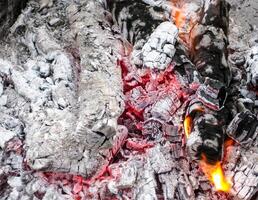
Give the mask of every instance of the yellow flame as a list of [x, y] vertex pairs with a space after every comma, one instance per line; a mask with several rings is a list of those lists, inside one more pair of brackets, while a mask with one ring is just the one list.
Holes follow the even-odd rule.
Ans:
[[188, 138], [191, 132], [192, 121], [192, 117], [188, 116], [184, 119], [184, 129], [186, 137]]
[[[187, 116], [186, 116], [183, 123], [184, 123], [184, 131], [187, 139], [189, 137], [192, 130], [193, 118], [193, 117], [189, 115]], [[204, 112], [204, 109], [202, 107], [198, 107], [193, 110], [195, 112]]]
[[201, 162], [202, 169], [205, 174], [207, 177], [212, 183], [217, 191], [229, 192], [231, 188], [231, 181], [226, 178], [222, 169], [221, 163], [219, 162], [218, 162], [214, 165], [207, 164], [205, 161], [201, 161], [202, 163]]
[[218, 162], [215, 167], [214, 171], [212, 171], [211, 175], [212, 179], [212, 183], [213, 182], [216, 189], [216, 190], [220, 191], [229, 192], [229, 191], [231, 187], [231, 186], [230, 182], [226, 179], [222, 170], [222, 168], [220, 162]]

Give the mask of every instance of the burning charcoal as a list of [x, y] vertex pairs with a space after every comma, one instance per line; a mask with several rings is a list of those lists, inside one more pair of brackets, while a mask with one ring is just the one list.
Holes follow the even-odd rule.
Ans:
[[149, 142], [145, 140], [143, 140], [139, 138], [138, 139], [136, 138], [128, 138], [126, 142], [126, 147], [131, 150], [138, 151], [144, 151], [144, 150], [154, 146], [153, 142]]
[[143, 65], [150, 68], [154, 68], [162, 70], [166, 69], [170, 63], [175, 53], [175, 45], [177, 38], [178, 30], [175, 25], [174, 25], [170, 22], [162, 22], [151, 35], [149, 39], [145, 44], [142, 49]]
[[136, 110], [136, 112], [140, 113], [149, 105], [150, 99], [147, 95], [146, 91], [140, 86], [139, 86], [137, 87], [136, 87], [131, 90], [126, 94], [130, 102], [129, 103], [132, 108]]
[[162, 137], [162, 126], [163, 122], [154, 118], [151, 118], [149, 119], [144, 122], [142, 134], [154, 139], [155, 137], [156, 139]]
[[152, 107], [151, 111], [150, 111], [153, 117], [160, 119], [164, 121], [169, 121], [171, 116], [172, 116], [181, 105], [182, 104], [178, 97], [176, 93], [173, 93], [171, 90], [171, 93], [163, 95], [164, 96], [159, 97], [157, 101]]
[[[249, 200], [257, 194], [258, 175], [257, 158], [257, 129], [256, 109], [254, 105], [255, 95], [254, 90], [251, 99], [244, 98], [234, 90], [240, 89], [246, 98], [250, 96], [240, 64], [244, 59], [232, 58], [242, 76], [236, 71], [237, 76], [227, 89], [231, 76], [227, 61], [227, 38], [228, 26], [227, 5], [224, 0], [169, 0], [103, 0], [61, 1], [43, 0], [29, 2], [26, 9], [13, 26], [7, 38], [1, 42], [0, 77], [0, 96], [7, 99], [0, 107], [0, 134], [4, 133], [4, 139], [0, 145], [0, 199], [19, 199], [23, 200], [36, 199], [127, 199], [204, 200], [208, 199], [221, 200], [231, 200], [231, 195], [239, 199]], [[227, 134], [241, 145], [224, 141], [225, 129], [233, 116], [235, 117], [228, 127]], [[232, 189], [224, 176], [232, 175]], [[176, 28], [170, 21], [168, 11], [175, 19]], [[255, 63], [256, 51], [253, 56], [249, 55], [250, 63]], [[245, 108], [255, 109], [254, 113], [246, 111]], [[213, 189], [225, 191], [225, 193], [218, 193]], [[229, 114], [228, 108], [234, 110]], [[222, 155], [225, 145], [226, 153]], [[218, 187], [225, 184], [227, 188]], [[57, 17], [62, 24], [57, 23]], [[230, 157], [230, 150], [234, 155]]]
[[213, 1], [202, 1], [204, 2], [196, 1], [186, 2], [176, 5], [172, 9], [172, 13], [174, 20], [176, 24], [179, 29], [179, 35], [181, 39], [185, 41], [190, 51], [191, 56], [195, 65], [202, 76], [211, 78], [219, 81], [226, 85], [230, 83], [231, 75], [230, 70], [227, 63], [227, 55], [226, 51], [227, 43], [227, 38], [226, 38], [228, 22], [228, 7], [227, 3], [223, 0], [217, 0]]
[[227, 94], [224, 85], [219, 81], [213, 79], [207, 78], [206, 77], [204, 84], [199, 87], [196, 93], [198, 98], [203, 104], [211, 109], [215, 110], [219, 110], [223, 107], [226, 100]]
[[256, 139], [257, 135], [257, 131], [258, 121], [256, 116], [249, 111], [243, 111], [245, 112], [238, 113], [234, 118], [229, 125], [227, 129], [227, 134], [236, 141], [245, 147], [252, 145], [253, 141]]
[[113, 173], [114, 177], [115, 175], [117, 179], [114, 184], [115, 184], [115, 187], [119, 190], [133, 187], [136, 182], [137, 176], [138, 175], [137, 164], [139, 163], [130, 161], [129, 162], [125, 162], [117, 165], [118, 164], [111, 165], [110, 167], [111, 173]]
[[222, 146], [224, 139], [224, 135], [222, 127], [218, 124], [218, 121], [213, 115], [209, 114], [204, 114], [197, 117], [195, 118], [192, 126], [193, 128], [191, 133], [187, 140], [187, 147], [190, 155], [192, 159], [202, 159], [202, 156], [206, 156], [205, 157], [209, 163], [214, 163], [220, 160], [222, 155], [223, 149], [222, 151]]

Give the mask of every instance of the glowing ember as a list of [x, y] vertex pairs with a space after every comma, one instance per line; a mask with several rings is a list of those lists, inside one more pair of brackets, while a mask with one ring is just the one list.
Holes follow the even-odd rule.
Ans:
[[222, 169], [221, 163], [219, 162], [213, 165], [209, 164], [203, 160], [200, 163], [203, 171], [207, 177], [212, 183], [217, 191], [229, 192], [231, 188], [231, 181], [226, 178]]

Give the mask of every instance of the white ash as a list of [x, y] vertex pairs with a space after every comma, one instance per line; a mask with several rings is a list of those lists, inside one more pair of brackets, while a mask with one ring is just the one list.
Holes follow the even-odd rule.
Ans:
[[253, 46], [250, 50], [250, 51], [247, 56], [246, 61], [247, 78], [247, 82], [252, 84], [255, 88], [257, 86], [258, 82], [258, 46]]
[[4, 148], [6, 143], [14, 137], [16, 136], [15, 132], [8, 130], [4, 129], [6, 128], [0, 127], [0, 136], [1, 138], [0, 143], [0, 147], [3, 149]]
[[162, 22], [156, 29], [152, 34], [139, 53], [134, 52], [133, 51], [132, 56], [136, 56], [138, 58], [133, 58], [133, 60], [137, 60], [142, 59], [142, 62], [144, 66], [157, 69], [162, 70], [166, 69], [170, 63], [171, 62], [176, 50], [175, 49], [175, 44], [177, 40], [178, 30], [176, 26], [173, 23], [169, 22]]
[[[2, 94], [7, 96], [7, 106], [12, 103], [12, 107], [8, 109], [3, 104], [1, 108], [4, 112], [11, 113], [24, 122], [25, 129], [21, 131], [26, 135], [25, 144], [27, 164], [35, 170], [60, 171], [88, 176], [105, 167], [113, 156], [119, 149], [126, 135], [126, 130], [117, 126], [117, 119], [123, 111], [122, 92], [122, 84], [120, 72], [116, 66], [116, 62], [119, 57], [117, 52], [120, 48], [119, 43], [112, 34], [110, 30], [102, 30], [96, 21], [105, 21], [103, 8], [93, 1], [86, 3], [84, 12], [76, 12], [76, 20], [65, 31], [71, 33], [61, 40], [53, 33], [47, 25], [47, 20], [39, 20], [38, 28], [30, 25], [45, 16], [39, 13], [33, 14], [34, 4], [27, 6], [31, 8], [24, 16], [23, 25], [30, 27], [25, 34], [11, 39], [17, 44], [17, 48], [12, 50], [15, 60], [10, 56], [4, 56], [12, 61], [1, 59], [1, 77], [8, 77], [1, 82], [3, 86], [9, 79], [13, 87], [3, 88]], [[82, 32], [77, 41], [80, 46], [81, 62], [81, 77], [78, 77], [76, 62], [80, 62], [65, 50], [63, 46], [70, 46], [69, 42], [72, 32]], [[16, 134], [15, 127], [1, 127], [4, 137], [0, 148], [4, 148], [5, 144], [16, 135], [23, 137], [20, 132]], [[67, 5], [56, 3], [52, 9], [61, 9], [64, 16]], [[21, 55], [19, 51], [24, 44], [29, 51], [28, 57]], [[95, 9], [101, 11], [98, 16], [89, 12]], [[98, 33], [98, 39], [93, 41], [87, 35], [91, 33], [93, 39]], [[51, 196], [56, 190], [49, 190], [45, 196]], [[16, 198], [18, 191], [11, 191], [10, 195]], [[19, 56], [27, 62], [16, 62]], [[88, 20], [83, 27], [83, 18]], [[68, 9], [67, 21], [71, 17]], [[49, 2], [42, 7], [51, 6]], [[92, 44], [85, 45], [87, 40]], [[64, 32], [59, 26], [59, 32]], [[89, 25], [94, 27], [88, 29]], [[32, 192], [28, 191], [30, 197]], [[13, 122], [10, 118], [9, 123]]]

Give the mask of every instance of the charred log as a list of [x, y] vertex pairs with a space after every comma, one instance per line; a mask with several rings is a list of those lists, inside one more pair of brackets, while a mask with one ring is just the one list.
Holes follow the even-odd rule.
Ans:
[[214, 164], [218, 161], [221, 160], [222, 156], [223, 149], [222, 148], [224, 140], [224, 133], [222, 128], [219, 123], [219, 121], [213, 116], [215, 115], [207, 114], [200, 114], [194, 118], [194, 121], [192, 126], [193, 128], [189, 137], [187, 140], [187, 145], [189, 153], [193, 159], [202, 160], [205, 155], [205, 159], [207, 159], [208, 163]]

